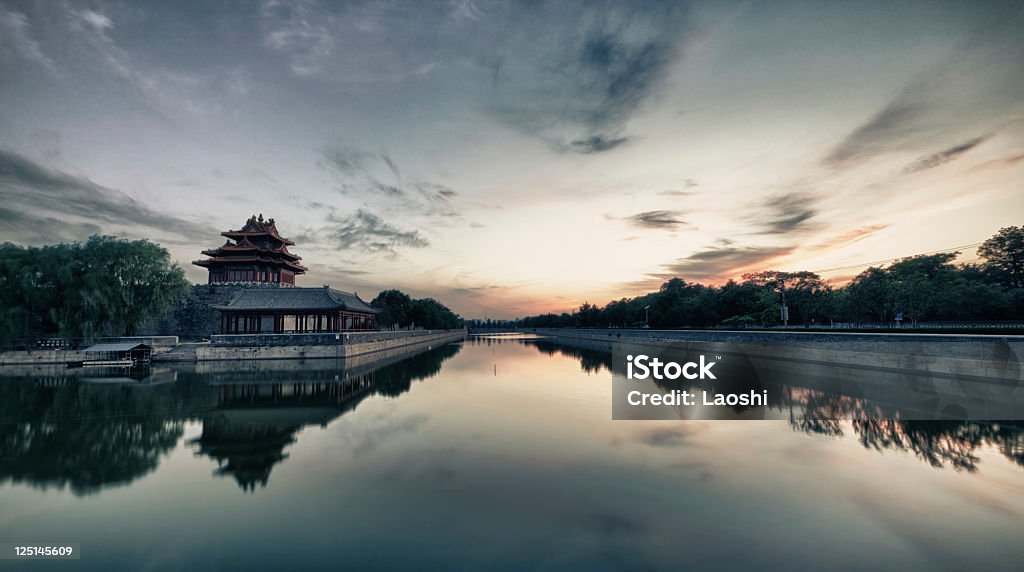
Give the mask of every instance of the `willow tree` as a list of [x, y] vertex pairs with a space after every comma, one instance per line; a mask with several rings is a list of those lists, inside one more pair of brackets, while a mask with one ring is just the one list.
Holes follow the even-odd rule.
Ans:
[[67, 338], [83, 337], [89, 339], [104, 335], [133, 335], [141, 324], [162, 314], [188, 291], [188, 283], [181, 268], [171, 261], [169, 253], [160, 246], [145, 240], [132, 241], [108, 236], [93, 236], [87, 242], [25, 248], [7, 243], [0, 248], [0, 297], [3, 311], [0, 317], [0, 333], [5, 339], [32, 338], [56, 335]]

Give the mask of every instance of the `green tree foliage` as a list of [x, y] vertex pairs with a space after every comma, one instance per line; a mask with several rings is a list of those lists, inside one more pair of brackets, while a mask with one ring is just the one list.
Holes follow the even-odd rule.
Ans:
[[414, 299], [401, 291], [392, 289], [383, 291], [371, 301], [371, 305], [382, 310], [377, 320], [382, 326], [406, 328], [412, 326], [428, 329], [457, 329], [463, 326], [463, 319], [441, 303], [431, 298], [419, 299]]
[[391, 289], [380, 292], [377, 297], [371, 301], [371, 305], [382, 310], [378, 317], [378, 323], [383, 326], [395, 326], [404, 327], [409, 325], [412, 321], [412, 313], [413, 299], [408, 295], [398, 290]]
[[139, 325], [162, 314], [189, 289], [182, 268], [170, 261], [170, 256], [164, 248], [144, 240], [130, 241], [108, 236], [94, 236], [84, 243], [59, 244], [41, 247], [24, 247], [8, 243], [0, 245], [0, 337], [7, 341], [52, 336], [90, 339], [104, 335], [133, 335]]
[[666, 281], [657, 292], [611, 302], [603, 308], [587, 301], [571, 314], [548, 314], [520, 319], [516, 325], [528, 327], [644, 327], [646, 318], [645, 307], [649, 307], [649, 327], [656, 328], [748, 327], [779, 325], [783, 295], [789, 309], [790, 325], [890, 323], [900, 314], [906, 324], [915, 325], [923, 321], [992, 321], [1024, 319], [1024, 227], [1008, 227], [1001, 230], [979, 248], [978, 253], [985, 261], [980, 264], [954, 264], [958, 252], [923, 255], [897, 260], [886, 268], [869, 267], [841, 288], [834, 288], [815, 273], [767, 271], [745, 274], [741, 282], [731, 280], [720, 286], [707, 286], [688, 282], [678, 277]]
[[1024, 226], [1003, 228], [995, 235], [984, 242], [978, 250], [978, 255], [987, 261], [988, 265], [1001, 273], [1007, 285], [1013, 288], [1024, 288]]

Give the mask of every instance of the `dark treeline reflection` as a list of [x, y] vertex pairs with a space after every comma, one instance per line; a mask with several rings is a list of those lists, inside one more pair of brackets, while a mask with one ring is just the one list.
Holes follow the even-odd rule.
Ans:
[[161, 456], [171, 451], [183, 434], [183, 421], [189, 418], [208, 393], [202, 388], [189, 383], [134, 389], [122, 386], [108, 386], [67, 381], [56, 387], [36, 382], [0, 380], [0, 483], [8, 481], [30, 484], [44, 489], [69, 487], [77, 496], [93, 493], [105, 487], [125, 484], [156, 469]]
[[608, 352], [592, 349], [574, 347], [557, 343], [545, 338], [535, 337], [529, 334], [507, 336], [497, 335], [471, 336], [464, 343], [471, 345], [490, 346], [499, 344], [516, 343], [521, 345], [535, 348], [542, 353], [552, 356], [560, 355], [579, 360], [583, 371], [589, 375], [612, 370], [612, 356]]
[[460, 345], [451, 344], [376, 368], [373, 363], [352, 368], [333, 360], [269, 363], [248, 371], [199, 372], [179, 371], [175, 382], [156, 385], [95, 383], [72, 377], [0, 378], [0, 483], [22, 483], [43, 489], [68, 487], [75, 495], [90, 495], [108, 487], [125, 485], [155, 470], [163, 456], [171, 452], [183, 436], [185, 422], [201, 421], [203, 428], [201, 436], [191, 442], [196, 454], [210, 457], [219, 464], [214, 474], [233, 477], [243, 490], [253, 490], [257, 484], [266, 487], [272, 467], [287, 458], [286, 447], [295, 441], [297, 432], [307, 425], [324, 425], [353, 409], [369, 395], [397, 396], [409, 390], [413, 382], [435, 376], [444, 361], [458, 353]]
[[[831, 437], [842, 437], [850, 430], [866, 449], [880, 451], [890, 450], [906, 452], [936, 468], [952, 468], [958, 471], [974, 472], [978, 470], [980, 447], [993, 447], [1014, 464], [1024, 468], [1024, 429], [1019, 422], [989, 422], [949, 420], [933, 421], [889, 420], [893, 412], [869, 400], [838, 393], [762, 383], [749, 363], [738, 360], [729, 376], [741, 386], [769, 388], [768, 408], [788, 412], [790, 425], [794, 431]], [[612, 354], [606, 351], [573, 347], [541, 338], [489, 337], [474, 338], [476, 344], [517, 343], [533, 347], [547, 355], [562, 355], [579, 360], [583, 371], [597, 373], [603, 370], [612, 371]], [[683, 383], [664, 381], [657, 384], [665, 390], [694, 386]], [[733, 407], [736, 412], [742, 411], [744, 407]], [[728, 388], [723, 391], [733, 391], [738, 388]]]

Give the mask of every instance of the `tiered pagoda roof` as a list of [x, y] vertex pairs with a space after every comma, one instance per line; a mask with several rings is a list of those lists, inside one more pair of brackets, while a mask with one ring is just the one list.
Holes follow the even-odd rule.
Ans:
[[228, 239], [221, 247], [202, 251], [209, 258], [192, 262], [194, 264], [211, 270], [228, 268], [263, 269], [270, 268], [287, 270], [294, 275], [304, 274], [308, 269], [300, 264], [301, 258], [288, 250], [288, 245], [294, 245], [293, 241], [280, 236], [273, 218], [265, 219], [261, 213], [259, 216], [253, 215], [240, 230], [228, 230], [220, 234]]

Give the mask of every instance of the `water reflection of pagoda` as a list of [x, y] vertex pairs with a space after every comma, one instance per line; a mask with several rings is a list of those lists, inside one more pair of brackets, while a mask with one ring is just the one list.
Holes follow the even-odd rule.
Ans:
[[295, 441], [295, 435], [304, 427], [314, 425], [326, 427], [328, 423], [353, 408], [373, 391], [374, 371], [357, 375], [348, 375], [343, 379], [301, 380], [272, 383], [229, 383], [216, 385], [217, 407], [203, 416], [203, 431], [201, 436], [193, 441], [197, 452], [215, 459], [219, 466], [215, 474], [233, 476], [243, 490], [253, 491], [258, 483], [262, 488], [267, 485], [272, 468], [289, 457], [283, 450]]

